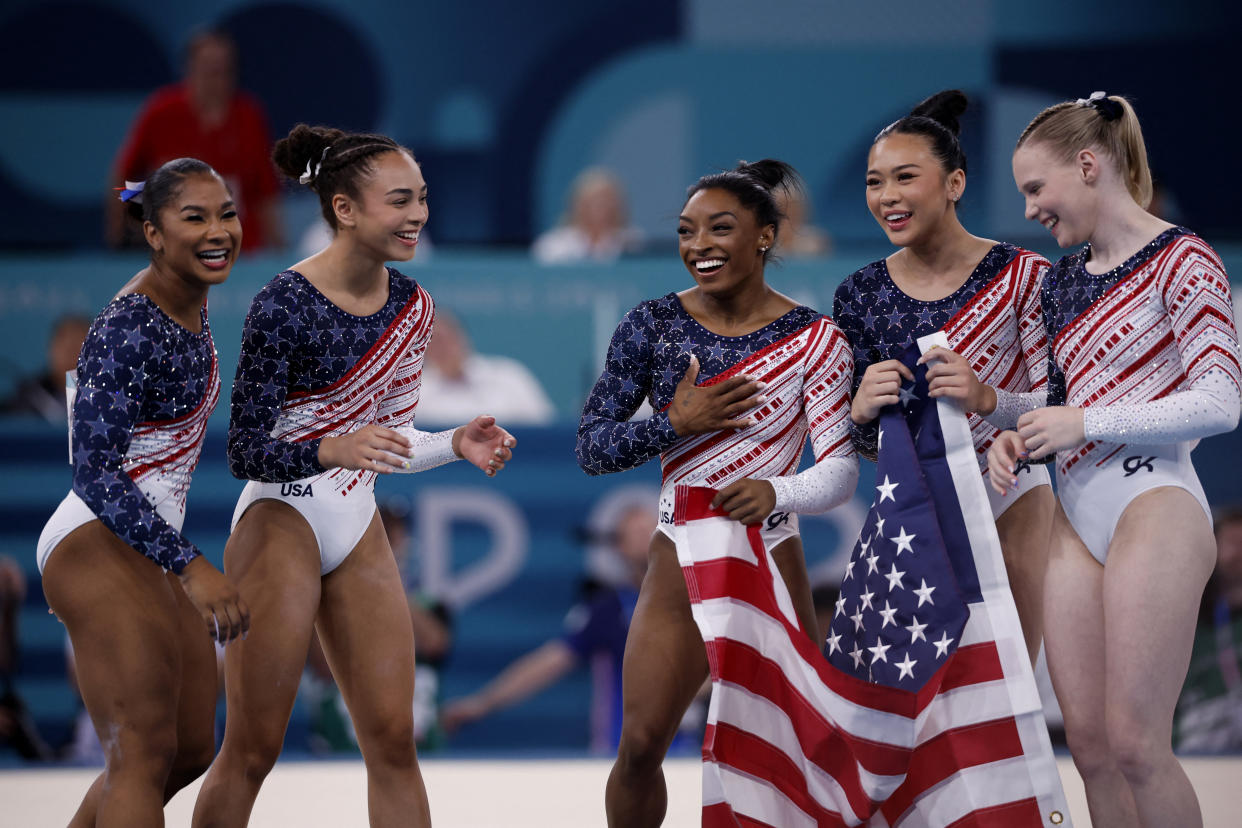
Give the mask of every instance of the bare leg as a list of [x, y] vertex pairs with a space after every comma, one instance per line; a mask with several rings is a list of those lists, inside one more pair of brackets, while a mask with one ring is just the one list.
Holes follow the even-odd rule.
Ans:
[[662, 824], [667, 807], [667, 792], [661, 765], [681, 719], [709, 671], [705, 647], [690, 611], [688, 594], [672, 540], [658, 531], [652, 541], [648, 570], [644, 578], [627, 637], [623, 666], [623, 721], [618, 754], [606, 787], [606, 809], [609, 828], [648, 828]]
[[318, 629], [324, 652], [349, 710], [367, 770], [370, 823], [374, 828], [411, 825], [428, 828], [431, 824], [428, 802], [416, 755], [413, 720], [414, 664], [414, 641], [407, 599], [379, 517], [376, 513], [365, 535], [341, 566], [324, 578]]
[[791, 537], [777, 545], [771, 551], [771, 556], [789, 592], [797, 615], [804, 629], [817, 649], [822, 649], [825, 640], [820, 635], [826, 635], [826, 631], [819, 631], [809, 582], [802, 545], [799, 537]]
[[1050, 486], [1039, 486], [1025, 493], [1001, 515], [996, 524], [1010, 585], [1031, 663], [1036, 662], [1043, 634], [1043, 616], [1044, 584], [1048, 561], [1048, 552], [1055, 499]]
[[182, 668], [177, 599], [160, 568], [121, 541], [96, 520], [76, 529], [54, 550], [45, 569], [43, 584], [48, 603], [67, 627], [75, 652], [75, 664], [82, 696], [96, 728], [106, 755], [106, 768], [83, 808], [94, 811], [95, 826], [162, 826], [164, 793], [177, 753], [179, 682]]
[[278, 501], [260, 500], [249, 508], [230, 537], [225, 550], [226, 573], [234, 580], [251, 610], [251, 627], [247, 639], [229, 644], [226, 655], [227, 717], [223, 745], [200, 790], [192, 818], [195, 826], [246, 826], [261, 784], [279, 756], [307, 651], [320, 596], [321, 582], [318, 546], [310, 526], [294, 509]]
[[1105, 722], [1105, 647], [1103, 597], [1105, 569], [1088, 553], [1058, 503], [1054, 513], [1046, 583], [1045, 616], [1046, 648], [1051, 678], [1065, 718], [1066, 737], [1077, 769], [1084, 780], [1092, 824], [1100, 828], [1137, 825], [1137, 816], [1130, 789], [1109, 752]]
[[1199, 601], [1216, 559], [1215, 541], [1206, 514], [1190, 494], [1181, 488], [1166, 487], [1143, 493], [1126, 508], [1114, 534], [1105, 571], [1104, 592], [1106, 673], [1106, 722], [1109, 746], [1117, 765], [1130, 787], [1141, 825], [1151, 828], [1175, 825], [1190, 828], [1203, 825], [1196, 793], [1171, 748], [1173, 711], [1187, 673]]
[[[165, 574], [177, 602], [179, 645], [181, 660], [177, 713], [177, 754], [165, 785], [163, 803], [167, 804], [177, 792], [198, 778], [209, 766], [215, 751], [214, 726], [216, 699], [218, 690], [215, 648], [208, 636], [204, 634], [201, 621], [175, 575]], [[69, 828], [89, 828], [95, 825], [105, 774], [100, 774], [91, 786], [77, 812], [69, 824]]]

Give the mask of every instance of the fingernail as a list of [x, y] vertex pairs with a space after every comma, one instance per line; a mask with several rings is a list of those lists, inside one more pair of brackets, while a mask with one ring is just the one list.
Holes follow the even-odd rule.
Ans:
[[502, 455], [502, 453], [500, 449], [496, 449], [493, 454], [498, 457]]
[[754, 403], [758, 406], [767, 402], [767, 396], [759, 396]]
[[406, 461], [404, 461], [402, 465], [404, 469], [409, 469], [411, 466], [410, 462]]
[[407, 456], [411, 458], [415, 456], [415, 451], [412, 447], [407, 450]]
[[757, 386], [759, 390], [763, 390], [767, 388], [767, 383], [765, 382], [759, 382], [758, 381]]

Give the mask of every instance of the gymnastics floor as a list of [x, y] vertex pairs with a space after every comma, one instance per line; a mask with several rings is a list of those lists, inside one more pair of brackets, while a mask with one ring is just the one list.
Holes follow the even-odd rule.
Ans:
[[[422, 762], [436, 828], [591, 828], [604, 825], [603, 792], [611, 761], [595, 759], [557, 760], [462, 760], [430, 758]], [[337, 828], [366, 825], [365, 774], [361, 761], [281, 761], [267, 780], [256, 804], [250, 824], [254, 828]], [[15, 769], [0, 772], [0, 826], [19, 828], [66, 825], [97, 769], [62, 768], [42, 770]], [[1206, 828], [1239, 828], [1238, 786], [1242, 781], [1242, 757], [1182, 759], [1202, 802]], [[665, 825], [674, 828], [699, 825], [700, 764], [695, 759], [666, 761], [665, 771], [669, 789], [669, 807]], [[1067, 758], [1057, 759], [1076, 828], [1089, 826], [1081, 781]], [[195, 784], [178, 794], [165, 810], [168, 826], [188, 826], [199, 784]]]

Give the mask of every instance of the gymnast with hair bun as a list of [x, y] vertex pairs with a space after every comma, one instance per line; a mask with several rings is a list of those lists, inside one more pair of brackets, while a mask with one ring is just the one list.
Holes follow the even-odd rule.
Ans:
[[214, 753], [217, 670], [214, 642], [235, 642], [249, 630], [250, 612], [238, 589], [182, 534], [187, 492], [203, 446], [207, 421], [220, 395], [219, 371], [207, 315], [208, 289], [226, 280], [241, 248], [242, 231], [233, 199], [223, 179], [203, 161], [184, 157], [164, 164], [143, 183], [128, 184], [121, 197], [141, 224], [151, 260], [94, 319], [78, 359], [70, 422], [73, 488], [44, 527], [36, 549], [47, 604], [68, 629], [81, 694], [100, 740], [106, 763], [69, 825], [74, 826], [163, 826], [163, 804], [206, 770]]
[[231, 405], [228, 456], [233, 475], [248, 480], [235, 511], [224, 564], [254, 612], [256, 630], [241, 647], [231, 648], [226, 659], [227, 720], [222, 750], [203, 784], [194, 812], [194, 826], [246, 825], [260, 787], [280, 752], [314, 628], [351, 716], [367, 771], [370, 825], [430, 825], [428, 802], [416, 755], [413, 720], [414, 644], [406, 596], [376, 508], [373, 487], [378, 475], [425, 470], [463, 458], [493, 477], [511, 458], [515, 440], [488, 415], [444, 432], [424, 432], [413, 427], [425, 347], [432, 333], [435, 306], [424, 287], [384, 263], [412, 259], [428, 217], [427, 186], [411, 152], [385, 136], [298, 125], [273, 148], [278, 168], [316, 193], [335, 237], [326, 248], [274, 277], [255, 297], [246, 320]]

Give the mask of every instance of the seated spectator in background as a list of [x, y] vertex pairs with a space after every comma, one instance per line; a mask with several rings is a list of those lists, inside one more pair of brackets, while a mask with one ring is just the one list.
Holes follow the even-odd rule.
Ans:
[[1218, 753], [1242, 751], [1242, 507], [1235, 506], [1221, 513], [1215, 525], [1218, 554], [1217, 564], [1204, 593], [1187, 677], [1177, 705], [1174, 726], [1174, 745], [1178, 751]]
[[776, 195], [777, 205], [786, 218], [774, 247], [774, 253], [787, 259], [824, 257], [832, 254], [832, 239], [826, 231], [810, 223], [811, 211], [806, 193], [793, 189], [778, 188]]
[[[211, 165], [226, 181], [236, 203], [243, 228], [243, 250], [284, 246], [278, 196], [278, 182], [271, 158], [272, 144], [266, 114], [258, 100], [237, 88], [238, 60], [234, 41], [223, 31], [207, 30], [194, 35], [187, 44], [184, 81], [155, 91], [145, 102], [116, 159], [113, 181], [141, 181], [167, 161], [186, 156], [200, 159]], [[123, 206], [113, 198], [108, 199], [106, 237], [111, 247], [146, 247], [140, 232], [125, 222]]]
[[[409, 506], [403, 497], [393, 497], [379, 504], [378, 509], [391, 548], [407, 592], [415, 645], [415, 676], [413, 710], [414, 735], [419, 750], [436, 749], [441, 741], [438, 714], [440, 676], [452, 646], [452, 614], [444, 603], [417, 590], [417, 577], [413, 570], [415, 561], [410, 539]], [[303, 704], [309, 708], [312, 750], [317, 753], [346, 751], [358, 752], [357, 739], [346, 707], [329, 668], [317, 635], [312, 635], [307, 664], [300, 690]]]
[[67, 420], [66, 385], [66, 372], [76, 369], [78, 357], [91, 322], [90, 318], [77, 314], [70, 314], [61, 317], [53, 324], [47, 346], [46, 367], [41, 374], [21, 380], [12, 397], [0, 402], [0, 413], [9, 414], [36, 415], [50, 423], [65, 424]]
[[556, 417], [555, 408], [538, 381], [522, 363], [508, 357], [475, 353], [460, 322], [447, 310], [437, 306], [432, 337], [425, 353], [417, 417], [419, 424], [453, 424], [472, 418], [482, 411], [509, 425], [537, 425], [551, 423]]
[[[627, 486], [613, 492], [597, 504], [586, 523], [588, 573], [579, 601], [566, 614], [562, 633], [515, 660], [481, 690], [446, 704], [441, 715], [442, 726], [449, 734], [496, 711], [518, 703], [547, 688], [578, 667], [589, 667], [592, 672], [590, 751], [600, 755], [616, 754], [621, 724], [621, 670], [626, 638], [641, 583], [647, 567], [648, 548], [656, 525], [657, 489], [644, 486]], [[675, 744], [693, 747], [705, 710], [699, 705], [691, 706]]]
[[18, 615], [26, 594], [26, 582], [21, 568], [9, 557], [0, 557], [0, 748], [11, 747], [21, 758], [33, 760], [49, 760], [53, 758], [52, 752], [41, 738], [23, 702], [16, 692], [13, 679], [17, 669], [19, 657], [18, 634]]
[[606, 169], [596, 167], [585, 170], [576, 177], [571, 189], [569, 207], [560, 225], [541, 234], [533, 243], [532, 254], [540, 264], [562, 264], [582, 262], [611, 262], [626, 254], [638, 252], [643, 244], [642, 232], [628, 224], [628, 210], [624, 190], [618, 178]]

